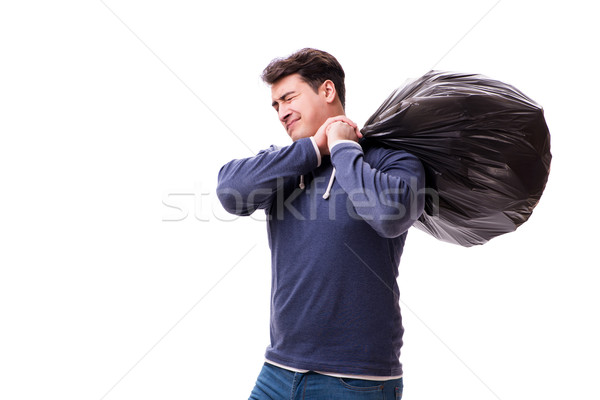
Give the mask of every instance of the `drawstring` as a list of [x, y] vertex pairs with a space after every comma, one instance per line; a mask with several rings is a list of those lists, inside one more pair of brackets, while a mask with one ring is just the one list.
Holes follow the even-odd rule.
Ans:
[[335, 177], [336, 170], [335, 167], [334, 167], [326, 190], [322, 197], [326, 200], [329, 198], [331, 189], [333, 185]]
[[[332, 171], [328, 185], [325, 192], [322, 197], [322, 198], [326, 200], [330, 197], [330, 193], [335, 179], [335, 175], [336, 171], [335, 166]], [[303, 190], [305, 189], [304, 176], [305, 175], [300, 175], [299, 189]]]

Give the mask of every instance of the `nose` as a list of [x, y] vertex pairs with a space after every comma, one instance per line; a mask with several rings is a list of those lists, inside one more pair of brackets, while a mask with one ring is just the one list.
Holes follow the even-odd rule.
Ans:
[[291, 114], [291, 111], [283, 104], [282, 103], [279, 107], [278, 112], [278, 116], [280, 120], [283, 124], [285, 124], [287, 119], [288, 119]]

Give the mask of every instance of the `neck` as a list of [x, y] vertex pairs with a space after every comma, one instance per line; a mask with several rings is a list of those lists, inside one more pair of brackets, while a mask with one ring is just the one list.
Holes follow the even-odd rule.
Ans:
[[332, 105], [328, 113], [329, 115], [326, 117], [333, 117], [341, 115], [344, 115], [345, 117], [345, 111], [343, 107], [341, 105], [338, 101], [336, 105]]

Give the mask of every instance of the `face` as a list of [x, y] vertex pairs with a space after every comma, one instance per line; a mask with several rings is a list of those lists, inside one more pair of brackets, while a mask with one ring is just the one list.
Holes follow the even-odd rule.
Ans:
[[271, 89], [272, 95], [272, 105], [277, 112], [279, 119], [289, 136], [295, 141], [302, 138], [313, 136], [328, 117], [327, 108], [326, 92], [321, 90], [316, 94], [312, 87], [302, 80], [299, 74], [292, 74], [281, 79], [272, 85]]

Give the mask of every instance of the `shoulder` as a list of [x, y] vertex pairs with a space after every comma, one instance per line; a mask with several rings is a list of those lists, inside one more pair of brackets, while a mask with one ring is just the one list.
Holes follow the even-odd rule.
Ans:
[[400, 149], [396, 149], [384, 146], [377, 142], [372, 140], [363, 140], [360, 143], [365, 155], [365, 161], [373, 167], [377, 169], [382, 169], [386, 167], [403, 164], [407, 167], [411, 167], [421, 169], [422, 165], [419, 159], [415, 156], [407, 151]]
[[261, 154], [268, 153], [281, 150], [284, 147], [272, 144], [268, 148], [260, 150], [257, 154]]

